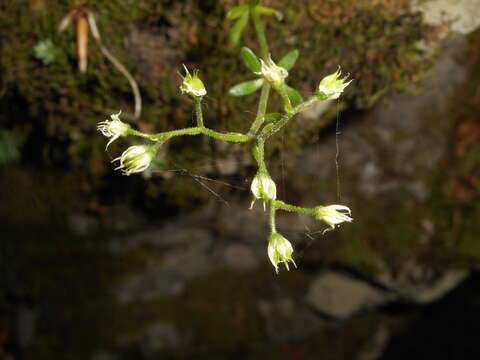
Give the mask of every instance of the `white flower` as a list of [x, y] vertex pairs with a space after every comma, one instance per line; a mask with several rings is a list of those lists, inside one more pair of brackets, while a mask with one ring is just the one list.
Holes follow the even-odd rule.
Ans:
[[284, 68], [275, 64], [270, 55], [269, 54], [268, 60], [264, 61], [260, 58], [261, 64], [261, 71], [254, 74], [263, 76], [270, 84], [277, 88], [281, 87], [284, 83], [285, 78], [288, 76], [288, 71]]
[[192, 75], [188, 70], [185, 65], [183, 65], [186, 73], [185, 76], [180, 74], [183, 80], [182, 84], [180, 86], [180, 90], [183, 95], [185, 93], [195, 98], [200, 97], [206, 96], [207, 92], [203, 83], [198, 75], [198, 70], [194, 70]]
[[120, 165], [115, 170], [121, 169], [124, 175], [129, 175], [133, 173], [141, 172], [148, 168], [152, 160], [155, 155], [156, 150], [152, 146], [140, 145], [130, 146], [126, 151], [123, 152], [121, 156], [113, 160], [112, 162], [116, 161], [120, 161]]
[[335, 226], [343, 222], [352, 222], [354, 218], [351, 218], [351, 210], [347, 206], [339, 205], [333, 204], [335, 205], [323, 206], [319, 206], [315, 208], [314, 215], [316, 219], [324, 221], [329, 227], [324, 232], [324, 233], [335, 228]]
[[333, 99], [337, 99], [341, 95], [344, 90], [353, 80], [346, 82], [347, 76], [343, 78], [339, 78], [341, 74], [340, 66], [337, 71], [329, 75], [322, 79], [320, 83], [318, 88], [319, 92], [326, 96], [326, 100]]
[[276, 186], [274, 182], [268, 174], [263, 172], [258, 172], [251, 184], [251, 191], [254, 198], [251, 204], [250, 208], [252, 208], [255, 201], [259, 199], [263, 199], [264, 208], [265, 210], [265, 201], [276, 200]]
[[292, 262], [296, 268], [296, 265], [292, 257], [293, 248], [290, 242], [280, 234], [275, 232], [270, 235], [267, 253], [269, 258], [275, 269], [278, 275], [278, 264], [283, 262], [288, 271], [289, 267], [288, 263]]
[[130, 129], [130, 125], [123, 123], [119, 118], [121, 111], [117, 114], [111, 114], [111, 120], [106, 120], [98, 124], [97, 128], [105, 137], [111, 138], [107, 144], [106, 150], [110, 144], [121, 136], [126, 136]]

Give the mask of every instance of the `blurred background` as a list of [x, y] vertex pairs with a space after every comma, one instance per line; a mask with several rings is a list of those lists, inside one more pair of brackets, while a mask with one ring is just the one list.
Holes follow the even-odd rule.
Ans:
[[[110, 161], [139, 139], [119, 139], [105, 151], [106, 139], [96, 129], [97, 124], [122, 109], [122, 119], [145, 132], [160, 132], [193, 125], [192, 101], [178, 93], [180, 65], [198, 69], [209, 93], [204, 102], [205, 123], [218, 131], [247, 131], [255, 115], [258, 93], [244, 98], [230, 98], [226, 91], [235, 83], [253, 78], [238, 57], [238, 48], [229, 45], [226, 12], [240, 1], [146, 0], [0, 0], [0, 359], [66, 359], [70, 360], [189, 359], [389, 360], [406, 358], [465, 359], [479, 358], [480, 270], [480, 85], [480, 2], [476, 0], [292, 0], [262, 1], [284, 13], [283, 21], [264, 17], [274, 60], [297, 47], [301, 55], [288, 81], [307, 98], [325, 75], [332, 73], [339, 65], [355, 79], [338, 102], [316, 105], [299, 115], [267, 145], [267, 163], [284, 201], [304, 206], [340, 203], [352, 208], [354, 221], [322, 236], [323, 224], [297, 214], [278, 214], [278, 230], [294, 244], [297, 268], [276, 275], [266, 255], [268, 220], [259, 204], [250, 210], [249, 184], [256, 170], [247, 149], [201, 137], [176, 138], [165, 144], [150, 170], [140, 175], [122, 176]], [[87, 14], [93, 14], [105, 47], [130, 71], [139, 87], [144, 105], [139, 119], [133, 115], [133, 96], [128, 80], [108, 61], [86, 25]], [[248, 28], [242, 43], [258, 51], [254, 32]], [[271, 96], [269, 111], [281, 110], [279, 98]], [[337, 140], [339, 145], [338, 176], [335, 162]], [[77, 48], [82, 43], [81, 66]]]

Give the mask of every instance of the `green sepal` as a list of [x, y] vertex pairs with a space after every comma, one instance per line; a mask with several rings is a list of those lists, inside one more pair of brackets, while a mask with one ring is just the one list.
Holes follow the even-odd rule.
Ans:
[[284, 86], [284, 90], [286, 94], [292, 103], [293, 104], [299, 104], [303, 102], [303, 99], [299, 92], [293, 88], [285, 84]]
[[240, 83], [236, 85], [229, 89], [228, 93], [230, 94], [228, 95], [239, 97], [248, 95], [260, 89], [264, 83], [264, 79], [262, 78], [258, 78], [256, 79]]
[[229, 10], [226, 15], [226, 19], [229, 20], [234, 20], [240, 18], [246, 11], [247, 13], [249, 9], [249, 5], [248, 4], [244, 4], [244, 5], [237, 6]]
[[241, 37], [245, 29], [248, 24], [249, 18], [249, 13], [248, 11], [243, 13], [239, 19], [235, 22], [230, 30], [229, 37], [230, 43], [235, 46], [239, 44]]
[[242, 47], [240, 51], [240, 54], [247, 68], [251, 70], [252, 72], [257, 73], [261, 71], [261, 64], [257, 56], [256, 55], [250, 48], [246, 47]]
[[291, 70], [295, 64], [299, 56], [299, 50], [295, 49], [286, 54], [278, 63], [278, 65], [286, 69], [287, 70]]
[[255, 10], [258, 14], [263, 15], [272, 16], [272, 15], [276, 16], [276, 17], [278, 21], [282, 21], [283, 17], [283, 13], [279, 11], [272, 8], [259, 5], [255, 7]]
[[325, 94], [321, 92], [318, 92], [316, 95], [316, 96], [319, 100], [324, 101], [328, 99], [328, 96]]
[[270, 113], [265, 115], [264, 118], [265, 123], [273, 123], [279, 120], [282, 116], [282, 115], [283, 114], [274, 112], [275, 113]]

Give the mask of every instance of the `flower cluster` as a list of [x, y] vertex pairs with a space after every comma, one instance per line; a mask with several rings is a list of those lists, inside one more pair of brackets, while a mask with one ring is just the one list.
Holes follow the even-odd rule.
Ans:
[[[185, 73], [181, 76], [180, 92], [193, 99], [197, 125], [155, 134], [149, 134], [138, 131], [120, 120], [120, 113], [112, 114], [109, 119], [98, 124], [98, 130], [109, 139], [106, 148], [118, 138], [131, 135], [146, 139], [150, 144], [136, 145], [130, 146], [118, 157], [112, 161], [120, 163], [116, 168], [126, 176], [143, 172], [150, 166], [160, 147], [164, 142], [174, 137], [182, 136], [205, 135], [215, 139], [235, 144], [243, 143], [249, 147], [257, 166], [257, 172], [251, 183], [252, 202], [250, 209], [256, 200], [261, 200], [265, 211], [268, 205], [270, 233], [268, 240], [267, 255], [277, 273], [282, 262], [288, 271], [290, 264], [296, 265], [293, 256], [294, 246], [276, 230], [276, 214], [278, 210], [308, 214], [326, 223], [328, 227], [324, 232], [332, 230], [341, 223], [353, 221], [350, 209], [343, 205], [320, 206], [308, 208], [287, 204], [277, 198], [277, 186], [269, 174], [265, 160], [265, 147], [269, 139], [280, 130], [298, 113], [319, 101], [325, 100], [338, 99], [352, 80], [347, 80], [348, 76], [342, 77], [340, 69], [322, 79], [314, 95], [305, 101], [299, 92], [285, 82], [300, 53], [297, 49], [292, 49], [275, 64], [270, 53], [261, 20], [262, 16], [281, 15], [277, 10], [261, 5], [261, 0], [247, 0], [247, 2], [236, 7], [227, 13], [227, 19], [236, 21], [230, 32], [230, 41], [234, 46], [238, 45], [248, 24], [253, 23], [259, 39], [261, 56], [257, 56], [252, 50], [244, 46], [240, 50], [240, 56], [249, 70], [258, 76], [257, 78], [240, 82], [229, 89], [228, 94], [238, 97], [250, 95], [260, 90], [260, 97], [256, 115], [246, 133], [216, 131], [205, 125], [202, 109], [202, 99], [207, 93], [206, 87], [198, 75], [198, 69], [191, 72], [184, 65]], [[283, 113], [268, 112], [270, 89], [274, 90], [280, 97], [283, 107]]]

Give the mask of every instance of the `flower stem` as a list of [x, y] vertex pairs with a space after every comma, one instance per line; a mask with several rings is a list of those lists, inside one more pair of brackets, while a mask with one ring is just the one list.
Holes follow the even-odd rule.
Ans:
[[276, 232], [276, 222], [275, 220], [276, 208], [274, 205], [274, 201], [271, 201], [269, 204], [269, 220], [270, 230], [272, 234]]
[[308, 214], [312, 214], [314, 213], [314, 209], [312, 208], [308, 208], [291, 205], [287, 204], [282, 201], [278, 200], [276, 200], [272, 202], [271, 206], [273, 206], [279, 209], [291, 212], [299, 212]]
[[133, 130], [131, 134], [142, 137], [147, 138], [153, 141], [165, 141], [173, 137], [179, 136], [188, 135], [192, 136], [202, 134], [209, 136], [216, 139], [225, 141], [233, 143], [245, 143], [251, 140], [251, 136], [244, 134], [232, 132], [224, 133], [218, 132], [211, 129], [204, 127], [193, 127], [181, 129], [170, 131], [154, 134], [146, 134]]
[[260, 17], [256, 10], [256, 6], [250, 7], [251, 11], [251, 16], [254, 26], [258, 39], [260, 47], [261, 52], [260, 50], [261, 56], [265, 59], [267, 59], [269, 52], [268, 44], [265, 33], [264, 27]]
[[201, 104], [201, 98], [199, 97], [195, 97], [195, 110], [196, 114], [197, 126], [204, 129], [203, 116]]
[[291, 112], [285, 114], [275, 123], [271, 126], [265, 127], [260, 134], [258, 138], [263, 138], [265, 142], [265, 140], [274, 134], [284, 126], [285, 126], [290, 119], [295, 115], [319, 100], [318, 96], [314, 96], [306, 101], [300, 104], [293, 108]]
[[268, 102], [271, 85], [265, 80], [262, 86], [261, 94], [256, 117], [250, 128], [248, 132], [249, 135], [255, 135], [263, 123], [265, 119], [266, 110]]
[[257, 163], [259, 172], [263, 172], [268, 173], [265, 162], [264, 157], [264, 140], [260, 138], [258, 138], [256, 143], [255, 144], [252, 149], [252, 153]]

